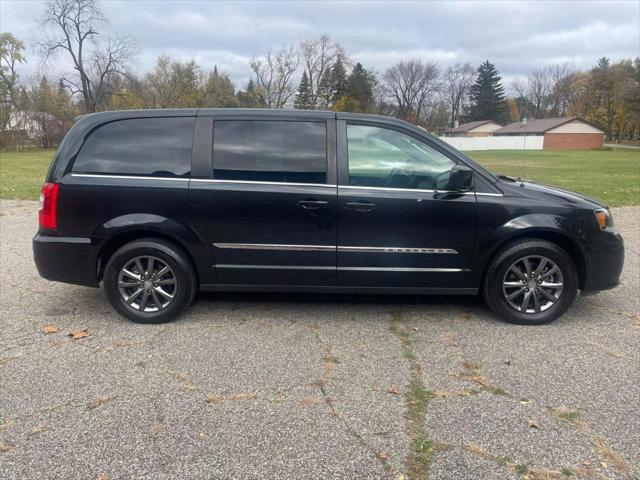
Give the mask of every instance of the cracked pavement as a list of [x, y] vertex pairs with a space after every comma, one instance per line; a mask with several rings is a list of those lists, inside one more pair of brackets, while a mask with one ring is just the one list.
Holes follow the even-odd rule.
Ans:
[[[547, 326], [526, 327], [501, 323], [479, 299], [463, 297], [359, 296], [272, 294], [200, 294], [178, 322], [159, 326], [130, 324], [111, 310], [101, 290], [47, 282], [38, 276], [32, 260], [31, 239], [37, 227], [36, 201], [1, 201], [0, 216], [0, 479], [340, 478], [407, 478], [407, 462], [414, 444], [407, 422], [406, 392], [413, 374], [430, 393], [422, 430], [432, 443], [428, 463], [417, 469], [432, 479], [590, 478], [640, 479], [640, 296], [640, 207], [613, 209], [617, 229], [625, 236], [627, 256], [620, 288], [579, 299], [563, 318]], [[394, 321], [410, 339], [411, 351], [407, 352], [393, 328]], [[75, 340], [66, 334], [84, 328], [89, 336]], [[52, 323], [60, 330], [46, 335], [41, 328]]]

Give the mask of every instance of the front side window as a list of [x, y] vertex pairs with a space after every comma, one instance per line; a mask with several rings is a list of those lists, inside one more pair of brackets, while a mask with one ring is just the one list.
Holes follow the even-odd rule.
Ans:
[[438, 190], [446, 189], [450, 172], [455, 163], [443, 154], [426, 144], [409, 135], [391, 129], [360, 125], [347, 125], [349, 185], [376, 187]]
[[213, 149], [214, 178], [218, 179], [283, 182], [312, 183], [325, 183], [327, 170], [326, 137], [326, 123], [316, 122], [271, 121], [215, 121]]
[[190, 174], [192, 146], [195, 121], [195, 117], [173, 117], [169, 118], [143, 118], [120, 120], [105, 124], [97, 128], [84, 143], [73, 165], [73, 172], [80, 173], [132, 175], [167, 177], [184, 177]]

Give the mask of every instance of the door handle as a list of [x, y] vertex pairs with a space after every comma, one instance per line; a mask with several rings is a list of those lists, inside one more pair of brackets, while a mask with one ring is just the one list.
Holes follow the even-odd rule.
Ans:
[[328, 203], [327, 201], [307, 200], [302, 200], [300, 201], [296, 204], [304, 209], [311, 210], [316, 210], [322, 208], [327, 208], [329, 204]]
[[347, 202], [344, 207], [355, 210], [359, 212], [368, 212], [372, 210], [376, 207], [376, 204], [367, 202]]

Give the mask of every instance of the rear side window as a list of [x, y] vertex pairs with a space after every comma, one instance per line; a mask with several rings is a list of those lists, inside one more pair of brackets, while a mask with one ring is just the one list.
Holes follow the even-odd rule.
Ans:
[[326, 139], [326, 123], [317, 122], [271, 121], [215, 121], [213, 149], [214, 178], [236, 180], [311, 183], [325, 183], [327, 170]]
[[184, 177], [190, 174], [192, 146], [195, 121], [195, 117], [173, 117], [169, 118], [147, 118], [120, 120], [103, 125], [96, 129], [84, 143], [73, 165], [73, 172], [80, 173], [135, 175], [165, 177]]

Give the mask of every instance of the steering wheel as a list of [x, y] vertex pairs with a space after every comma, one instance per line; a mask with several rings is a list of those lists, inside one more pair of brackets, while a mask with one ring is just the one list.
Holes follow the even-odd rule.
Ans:
[[[400, 168], [395, 168], [390, 171], [385, 180], [384, 186], [390, 188], [396, 187], [397, 188], [408, 188], [412, 186], [415, 180], [415, 178], [408, 170]], [[393, 185], [393, 180], [399, 177], [403, 177], [407, 179], [402, 186]]]

